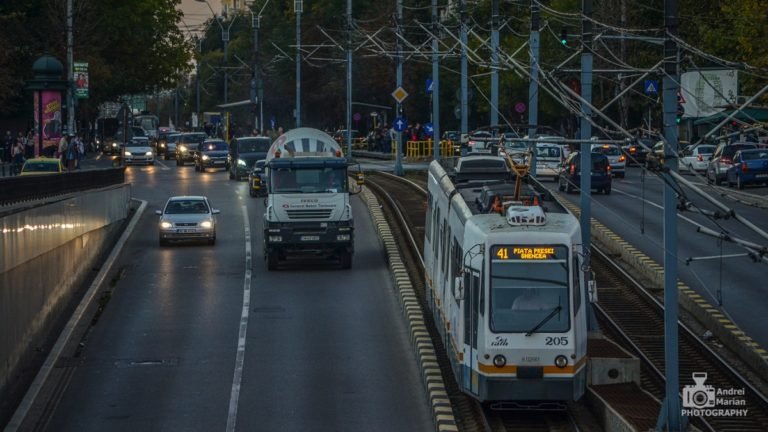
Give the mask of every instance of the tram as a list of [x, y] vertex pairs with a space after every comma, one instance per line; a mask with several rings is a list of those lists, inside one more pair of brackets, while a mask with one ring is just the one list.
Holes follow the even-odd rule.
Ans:
[[456, 169], [447, 168], [434, 160], [429, 168], [424, 250], [424, 261], [429, 303], [452, 365], [456, 381], [463, 392], [482, 402], [547, 401], [565, 402], [580, 399], [585, 390], [587, 350], [587, 288], [579, 221], [554, 199], [551, 194], [508, 156], [468, 156], [460, 159]]

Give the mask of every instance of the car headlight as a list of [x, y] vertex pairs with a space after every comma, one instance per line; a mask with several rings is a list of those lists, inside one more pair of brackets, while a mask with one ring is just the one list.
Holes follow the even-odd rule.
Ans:
[[149, 151], [144, 154], [147, 156], [151, 156], [154, 154], [150, 151]]
[[555, 358], [555, 366], [562, 369], [566, 367], [568, 363], [568, 358], [562, 355], [560, 355]]
[[113, 142], [112, 145], [112, 147], [116, 147], [118, 146], [117, 142]]
[[160, 224], [160, 227], [165, 229], [172, 228], [172, 224], [171, 223], [166, 221], [162, 221]]
[[246, 162], [243, 160], [242, 159], [238, 159], [237, 161], [237, 165], [240, 166], [247, 166]]
[[213, 224], [212, 225], [212, 221], [207, 220], [202, 222], [201, 222], [200, 226], [203, 228], [212, 228]]
[[160, 147], [165, 147], [165, 143], [160, 143]]
[[178, 146], [178, 149], [183, 152], [187, 151], [187, 150], [186, 146], [182, 145]]
[[211, 158], [207, 155], [203, 155], [202, 158], [202, 160], [208, 160]]
[[124, 154], [124, 156], [131, 156], [131, 153], [129, 151], [125, 151]]

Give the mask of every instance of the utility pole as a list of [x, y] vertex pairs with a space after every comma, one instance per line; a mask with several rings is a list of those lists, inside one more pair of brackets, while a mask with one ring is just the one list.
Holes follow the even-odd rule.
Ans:
[[[529, 46], [531, 51], [531, 76], [529, 84], [529, 99], [528, 122], [528, 137], [533, 139], [537, 133], [538, 115], [538, 93], [539, 57], [539, 49], [540, 37], [539, 33], [540, 21], [540, 7], [536, 0], [531, 1], [531, 29]], [[536, 177], [536, 142], [530, 141], [528, 142], [530, 154], [529, 169], [530, 175]]]
[[301, 14], [303, 11], [303, 0], [294, 0], [294, 10], [296, 17], [296, 89], [295, 117], [296, 128], [301, 127], [301, 50]]
[[347, 87], [346, 92], [347, 104], [346, 108], [347, 140], [347, 147], [348, 157], [352, 157], [352, 140], [351, 136], [352, 108], [352, 54], [352, 31], [353, 27], [352, 20], [352, 0], [347, 0], [347, 13], [346, 18], [347, 32], [346, 45], [347, 66], [346, 71]]
[[[260, 83], [259, 47], [259, 32], [261, 15], [254, 15], [253, 10], [249, 9], [251, 16], [253, 36], [253, 56], [254, 62], [252, 72], [252, 79], [250, 85], [250, 98], [252, 103], [257, 103], [261, 104]], [[261, 111], [259, 108], [259, 115], [254, 115], [254, 128], [257, 129], [262, 130], [263, 126], [260, 120]]]
[[433, 38], [431, 42], [432, 48], [432, 90], [431, 94], [432, 106], [432, 120], [433, 132], [432, 136], [433, 142], [433, 160], [440, 160], [440, 119], [439, 100], [439, 70], [438, 41], [437, 37], [438, 33], [438, 17], [437, 0], [432, 0], [431, 4], [432, 20], [432, 26]]
[[490, 125], [494, 126], [498, 124], [499, 83], [498, 68], [499, 28], [499, 0], [492, 0], [491, 35], [491, 96], [490, 119]]
[[[202, 38], [198, 36], [198, 50], [200, 54], [200, 57], [196, 63], [196, 105], [195, 116], [197, 124], [199, 126], [200, 118], [200, 60], [202, 60]], [[193, 128], [196, 128], [193, 123]]]
[[[468, 71], [467, 48], [467, 23], [466, 0], [460, 0], [460, 37], [461, 49], [460, 72], [460, 99], [461, 121], [461, 137], [465, 137], [468, 132]], [[461, 149], [466, 149], [463, 145]]]
[[74, 80], [73, 53], [73, 4], [74, 0], [67, 0], [67, 74], [68, 78], [67, 93], [67, 125], [69, 134], [75, 134], [75, 115], [73, 90]]
[[228, 71], [227, 67], [228, 63], [228, 44], [230, 37], [229, 30], [234, 22], [234, 18], [230, 23], [230, 24], [227, 30], [225, 32], [223, 25], [219, 23], [221, 30], [222, 39], [224, 52], [224, 66], [223, 70], [224, 82], [223, 92], [224, 92], [223, 98], [224, 100], [224, 104], [228, 104]]
[[580, 162], [582, 175], [580, 177], [580, 205], [581, 209], [580, 220], [585, 267], [589, 267], [590, 263], [591, 237], [591, 175], [585, 174], [591, 172], [591, 145], [590, 140], [592, 133], [590, 120], [592, 116], [591, 106], [592, 100], [592, 67], [593, 63], [592, 50], [593, 27], [592, 20], [592, 0], [583, 0], [582, 7], [582, 26], [581, 81], [581, 94], [582, 98], [581, 107], [582, 116], [580, 120], [580, 137], [582, 141], [580, 145]]
[[[678, 307], [677, 270], [677, 254], [678, 246], [676, 192], [669, 182], [665, 182], [663, 191], [664, 211], [663, 241], [664, 245], [664, 283], [665, 361], [666, 395], [657, 425], [657, 430], [666, 425], [666, 431], [681, 431], [684, 427], [679, 397]], [[678, 171], [678, 133], [676, 121], [676, 113], [679, 88], [679, 71], [678, 46], [674, 38], [678, 33], [678, 0], [664, 0], [664, 25], [666, 29], [664, 45], [663, 114], [663, 124], [666, 143], [664, 168], [674, 172]]]
[[[402, 71], [401, 34], [402, 10], [402, 4], [403, 0], [397, 0], [396, 7], [396, 18], [395, 23], [397, 36], [396, 39], [396, 85], [398, 89], [402, 87]], [[396, 137], [396, 160], [394, 170], [394, 174], [398, 176], [404, 176], [404, 171], [402, 161], [403, 150], [402, 145], [402, 132], [397, 130]], [[396, 105], [396, 111], [395, 118], [401, 118], [402, 112], [402, 105], [400, 101]]]
[[[622, 62], [626, 62], [626, 42], [625, 33], [627, 14], [626, 0], [620, 0], [620, 25], [621, 29], [620, 48], [620, 58]], [[621, 127], [625, 129], [627, 128], [628, 116], [628, 110], [626, 94], [622, 93], [622, 95], [619, 101], [620, 123]], [[622, 72], [618, 74], [619, 83], [618, 90], [623, 93], [626, 87], [626, 80]]]

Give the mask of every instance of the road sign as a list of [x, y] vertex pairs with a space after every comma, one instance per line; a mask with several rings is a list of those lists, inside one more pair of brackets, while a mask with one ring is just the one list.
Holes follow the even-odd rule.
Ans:
[[356, 122], [361, 120], [361, 114], [359, 113], [354, 113], [353, 116], [353, 120], [356, 121]]
[[407, 98], [408, 94], [402, 87], [399, 87], [393, 91], [391, 95], [398, 103], [401, 103]]
[[514, 108], [517, 113], [521, 114], [526, 111], [526, 104], [522, 102], [517, 102], [519, 103], [516, 103]]
[[433, 126], [431, 122], [428, 122], [424, 124], [424, 131], [426, 135], [431, 137], [433, 134], [434, 130]]
[[659, 85], [658, 81], [654, 80], [644, 80], [643, 88], [643, 92], [647, 95], [656, 94], [658, 94]]
[[426, 92], [428, 93], [432, 93], [433, 91], [433, 80], [431, 79], [427, 79], [426, 82]]
[[404, 131], [407, 127], [408, 124], [406, 119], [403, 117], [396, 117], [393, 122], [393, 127], [395, 131], [400, 132]]

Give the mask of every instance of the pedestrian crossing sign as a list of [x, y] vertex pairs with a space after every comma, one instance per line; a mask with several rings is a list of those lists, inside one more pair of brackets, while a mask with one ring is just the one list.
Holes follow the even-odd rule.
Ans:
[[658, 81], [654, 80], [645, 80], [644, 83], [643, 87], [643, 91], [646, 95], [657, 94], [658, 94], [659, 85]]

